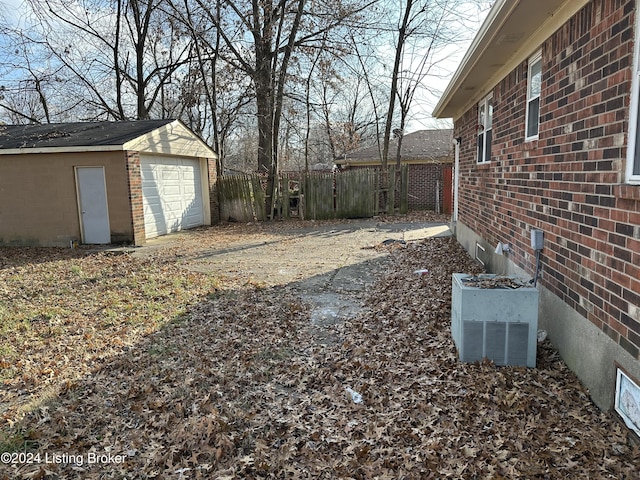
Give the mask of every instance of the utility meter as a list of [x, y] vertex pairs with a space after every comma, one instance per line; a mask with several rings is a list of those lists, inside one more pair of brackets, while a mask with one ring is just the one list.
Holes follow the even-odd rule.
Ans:
[[535, 230], [531, 230], [531, 246], [533, 250], [538, 251], [543, 249], [543, 233], [545, 233], [541, 230], [533, 229]]

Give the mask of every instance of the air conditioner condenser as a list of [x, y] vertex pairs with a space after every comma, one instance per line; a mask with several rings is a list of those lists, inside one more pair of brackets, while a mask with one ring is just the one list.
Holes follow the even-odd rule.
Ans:
[[[452, 307], [451, 332], [461, 361], [472, 362], [486, 358], [498, 365], [506, 365], [536, 367], [536, 359], [538, 306], [538, 290], [515, 277], [500, 277], [511, 281], [496, 283], [497, 275], [482, 275], [479, 282], [469, 282], [470, 275], [455, 273], [452, 279]], [[485, 288], [502, 283], [510, 286], [504, 287]]]

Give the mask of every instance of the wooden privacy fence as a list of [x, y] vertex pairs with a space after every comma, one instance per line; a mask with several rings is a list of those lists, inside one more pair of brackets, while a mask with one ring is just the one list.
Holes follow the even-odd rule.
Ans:
[[265, 195], [260, 176], [252, 174], [241, 174], [243, 175], [222, 176], [218, 178], [217, 185], [219, 197], [220, 209], [220, 218], [226, 221], [230, 221], [247, 222], [257, 220], [266, 220]]
[[[382, 213], [394, 213], [394, 203], [398, 204], [400, 213], [405, 213], [408, 209], [408, 169], [405, 164], [397, 177], [395, 167], [389, 168], [386, 174], [380, 169], [366, 168], [335, 172], [283, 173], [276, 180], [276, 189], [274, 207], [274, 215], [281, 218], [297, 217], [307, 219], [351, 218], [367, 218]], [[265, 206], [265, 192], [266, 178], [257, 174], [245, 174], [219, 177], [218, 186], [221, 220], [247, 222], [258, 220], [266, 220], [268, 216]]]
[[303, 218], [308, 219], [327, 219], [336, 217], [335, 210], [335, 193], [334, 189], [335, 185], [335, 173], [309, 173], [304, 175], [301, 184], [300, 209]]
[[380, 183], [379, 172], [371, 169], [361, 169], [357, 170], [348, 171], [349, 175], [340, 175], [336, 176], [335, 190], [336, 194], [336, 216], [339, 218], [362, 217], [371, 217], [375, 215], [378, 210], [379, 202], [379, 191]]

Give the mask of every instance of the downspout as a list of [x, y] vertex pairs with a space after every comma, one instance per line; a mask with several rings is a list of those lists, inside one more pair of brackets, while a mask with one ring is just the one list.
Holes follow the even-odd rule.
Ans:
[[454, 232], [455, 234], [455, 226], [458, 220], [458, 203], [459, 189], [459, 174], [460, 152], [461, 136], [454, 139], [455, 150], [454, 157], [454, 173], [453, 192], [454, 204], [452, 221]]

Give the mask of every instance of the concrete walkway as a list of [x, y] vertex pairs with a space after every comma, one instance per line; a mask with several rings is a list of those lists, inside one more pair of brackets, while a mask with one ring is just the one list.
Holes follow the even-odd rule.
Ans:
[[371, 220], [355, 220], [350, 222], [297, 228], [293, 222], [291, 228], [276, 227], [265, 224], [260, 231], [247, 234], [242, 226], [232, 229], [229, 235], [213, 242], [214, 229], [206, 229], [192, 232], [186, 231], [152, 240], [133, 255], [145, 256], [162, 249], [171, 248], [186, 252], [180, 262], [190, 270], [218, 275], [242, 284], [253, 284], [267, 287], [286, 286], [311, 305], [311, 330], [320, 345], [336, 341], [327, 327], [354, 317], [361, 307], [363, 295], [385, 264], [389, 249], [382, 248], [383, 243], [410, 242], [433, 237], [451, 236], [451, 232], [445, 223], [390, 223]]

